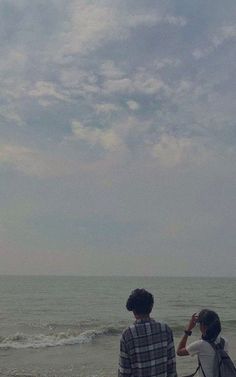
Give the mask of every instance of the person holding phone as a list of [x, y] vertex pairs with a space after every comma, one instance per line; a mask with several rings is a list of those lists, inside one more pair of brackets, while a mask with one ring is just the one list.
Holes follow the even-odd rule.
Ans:
[[[177, 350], [177, 356], [198, 356], [199, 363], [198, 372], [199, 377], [215, 377], [213, 372], [214, 368], [214, 359], [215, 353], [213, 348], [210, 343], [220, 343], [222, 337], [220, 336], [221, 330], [221, 324], [220, 319], [217, 313], [211, 310], [207, 309], [203, 309], [199, 314], [194, 313], [184, 331], [184, 334], [178, 345]], [[191, 343], [187, 345], [188, 339], [192, 334], [192, 331], [196, 325], [198, 323], [201, 334], [201, 339]], [[228, 343], [224, 337], [224, 350], [228, 353]]]

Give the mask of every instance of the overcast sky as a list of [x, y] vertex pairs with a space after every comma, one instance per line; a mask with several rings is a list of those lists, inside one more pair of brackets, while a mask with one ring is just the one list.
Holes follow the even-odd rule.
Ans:
[[236, 276], [236, 25], [236, 0], [93, 0], [0, 0], [0, 259], [0, 273], [14, 274], [147, 275], [177, 275]]

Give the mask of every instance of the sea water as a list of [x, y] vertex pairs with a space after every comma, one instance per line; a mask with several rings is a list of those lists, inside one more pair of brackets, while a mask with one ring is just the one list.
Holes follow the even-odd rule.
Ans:
[[[117, 369], [119, 350], [119, 340], [121, 333], [133, 320], [132, 313], [127, 312], [125, 308], [126, 300], [132, 289], [143, 287], [152, 292], [155, 298], [155, 304], [152, 317], [169, 324], [173, 331], [176, 345], [181, 337], [185, 326], [192, 314], [204, 308], [210, 308], [218, 312], [221, 318], [224, 336], [228, 339], [232, 359], [236, 361], [236, 321], [235, 317], [236, 309], [236, 279], [230, 278], [170, 278], [148, 277], [32, 277], [0, 276], [0, 375], [16, 377], [30, 376], [85, 377], [112, 377], [117, 375]], [[177, 364], [179, 376], [192, 372], [196, 366], [196, 359], [189, 357], [177, 358]], [[200, 337], [199, 329], [195, 328], [191, 341]]]

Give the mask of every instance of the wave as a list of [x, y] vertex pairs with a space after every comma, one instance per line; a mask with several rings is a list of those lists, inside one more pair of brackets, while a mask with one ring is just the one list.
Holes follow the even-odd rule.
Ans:
[[233, 320], [229, 320], [222, 322], [222, 325], [223, 329], [226, 328], [234, 329], [235, 331], [236, 327], [236, 320], [232, 319]]
[[79, 334], [74, 333], [70, 331], [50, 334], [41, 334], [31, 335], [22, 333], [18, 333], [5, 337], [0, 337], [0, 349], [13, 349], [40, 348], [53, 347], [84, 344], [92, 342], [96, 338], [101, 336], [110, 335], [117, 335], [121, 332], [119, 328], [110, 327], [106, 327], [106, 328], [87, 330]]
[[[50, 324], [50, 330], [54, 330], [48, 334], [28, 334], [19, 332], [15, 334], [4, 337], [0, 337], [0, 349], [14, 349], [41, 348], [52, 347], [67, 346], [80, 345], [90, 343], [95, 339], [99, 337], [106, 336], [113, 336], [120, 335], [126, 326], [121, 325], [115, 326], [99, 327], [99, 328], [83, 330], [77, 326], [73, 325], [73, 329], [70, 328], [65, 331], [58, 331], [57, 333], [56, 328], [59, 330], [57, 324], [54, 325]], [[178, 323], [174, 322], [170, 322], [169, 325], [173, 331], [174, 335], [178, 336], [183, 330], [184, 326]], [[223, 328], [227, 329], [236, 327], [236, 320], [229, 320], [223, 322]]]
[[[183, 332], [183, 330], [187, 322], [187, 320], [183, 320], [182, 323], [182, 324], [174, 322], [169, 321], [167, 322], [170, 327], [174, 333], [179, 334], [177, 333]], [[222, 331], [230, 329], [234, 331], [235, 331], [236, 327], [236, 320], [232, 319], [233, 320], [227, 320], [221, 321], [222, 329]]]

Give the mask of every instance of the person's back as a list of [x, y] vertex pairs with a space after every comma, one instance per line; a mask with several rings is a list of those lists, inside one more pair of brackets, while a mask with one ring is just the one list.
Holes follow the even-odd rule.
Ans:
[[172, 331], [166, 324], [157, 322], [149, 316], [153, 306], [153, 296], [148, 292], [143, 289], [138, 289], [133, 291], [128, 300], [126, 306], [129, 311], [133, 311], [136, 320], [134, 324], [129, 327], [123, 332], [120, 343], [119, 377], [176, 377], [175, 347], [174, 347]]

